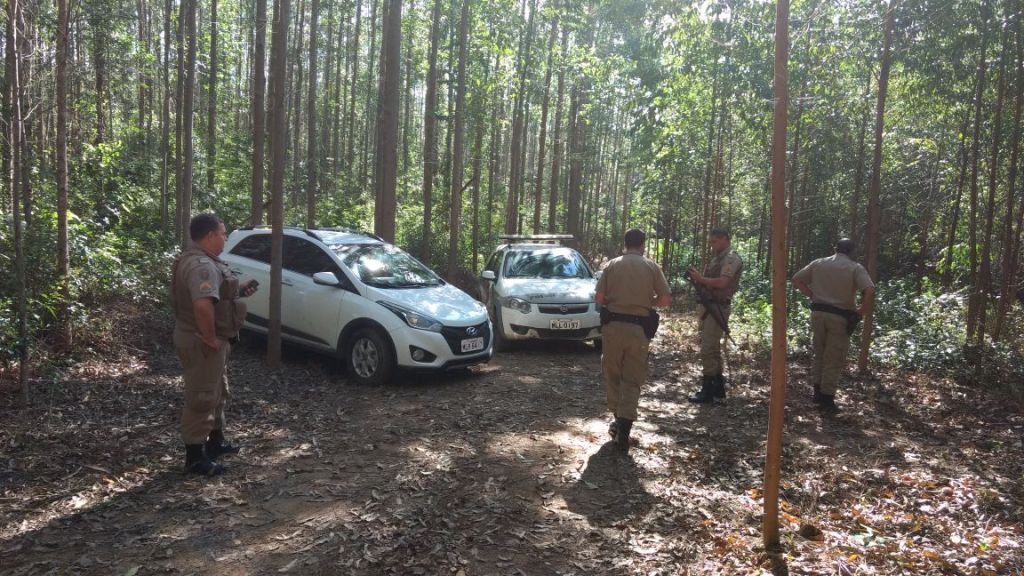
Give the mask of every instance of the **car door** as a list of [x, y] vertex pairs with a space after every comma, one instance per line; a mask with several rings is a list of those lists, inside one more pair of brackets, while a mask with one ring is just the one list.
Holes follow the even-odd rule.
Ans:
[[341, 310], [345, 299], [352, 294], [342, 287], [316, 284], [312, 276], [318, 272], [332, 272], [344, 285], [348, 280], [332, 258], [318, 245], [301, 237], [285, 236], [286, 265], [283, 272], [288, 282], [284, 288], [289, 297], [289, 314], [293, 319], [293, 337], [300, 338], [311, 345], [325, 349], [334, 350], [341, 327]]
[[500, 279], [500, 269], [504, 250], [498, 250], [488, 260], [483, 271], [493, 271], [496, 275], [496, 280], [492, 281], [480, 278], [480, 299], [485, 305], [489, 305], [492, 299], [492, 294], [494, 286]]
[[244, 238], [230, 250], [229, 254], [224, 259], [243, 285], [251, 279], [257, 280], [260, 286], [256, 293], [244, 299], [247, 309], [247, 321], [251, 324], [266, 329], [268, 323], [269, 311], [270, 264], [271, 242], [270, 234], [254, 234]]

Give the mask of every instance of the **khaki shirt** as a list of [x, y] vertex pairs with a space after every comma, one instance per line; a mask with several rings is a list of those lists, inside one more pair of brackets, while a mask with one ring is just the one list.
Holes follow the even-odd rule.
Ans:
[[743, 267], [743, 261], [736, 252], [727, 249], [713, 255], [712, 259], [707, 265], [703, 274], [706, 278], [728, 277], [732, 280], [723, 288], [709, 288], [716, 299], [720, 302], [729, 301], [738, 289]]
[[198, 330], [194, 312], [193, 303], [202, 298], [210, 298], [215, 304], [215, 330], [218, 337], [228, 339], [237, 335], [245, 316], [245, 305], [238, 300], [238, 280], [223, 261], [198, 247], [194, 246], [181, 253], [175, 261], [172, 273], [172, 306], [175, 318], [174, 342], [176, 346], [188, 346], [191, 338], [196, 337]]
[[656, 299], [669, 294], [670, 290], [664, 275], [658, 264], [639, 253], [630, 251], [610, 261], [604, 270], [597, 284], [597, 292], [604, 293], [606, 305], [611, 312], [641, 316], [646, 316], [653, 307]]
[[813, 293], [812, 302], [825, 304], [848, 310], [856, 310], [856, 293], [875, 286], [864, 267], [845, 254], [837, 253], [832, 256], [814, 260], [795, 274], [792, 278], [805, 282]]

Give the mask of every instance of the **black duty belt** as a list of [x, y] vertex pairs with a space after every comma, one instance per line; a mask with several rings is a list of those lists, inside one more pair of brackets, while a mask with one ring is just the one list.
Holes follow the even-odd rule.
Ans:
[[829, 313], [841, 316], [848, 318], [852, 315], [860, 317], [854, 310], [845, 309], [823, 303], [811, 303], [811, 310]]
[[609, 309], [606, 313], [608, 321], [617, 321], [636, 324], [643, 326], [646, 321], [647, 317], [627, 314], [623, 314], [612, 312]]

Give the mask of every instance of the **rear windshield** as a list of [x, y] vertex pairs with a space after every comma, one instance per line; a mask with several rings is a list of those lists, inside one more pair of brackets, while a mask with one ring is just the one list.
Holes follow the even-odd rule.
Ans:
[[339, 255], [343, 262], [364, 284], [375, 287], [397, 289], [444, 285], [443, 280], [416, 259], [395, 246], [383, 244], [341, 244], [331, 246], [332, 250]]
[[592, 274], [584, 259], [574, 250], [567, 248], [550, 248], [552, 249], [510, 250], [505, 260], [504, 271], [504, 276], [508, 278], [591, 278]]

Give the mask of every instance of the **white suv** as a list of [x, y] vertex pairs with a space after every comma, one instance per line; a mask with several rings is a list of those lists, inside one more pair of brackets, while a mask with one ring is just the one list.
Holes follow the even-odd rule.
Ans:
[[[310, 230], [285, 228], [283, 242], [282, 299], [282, 339], [342, 357], [352, 380], [373, 385], [389, 380], [396, 368], [412, 370], [441, 370], [464, 367], [488, 361], [492, 357], [491, 326], [484, 306], [443, 279], [407, 253], [377, 237], [348, 230]], [[242, 228], [231, 232], [221, 256], [243, 283], [254, 277], [262, 287], [248, 299], [245, 328], [266, 334], [269, 321], [271, 231], [269, 227]]]
[[537, 339], [592, 340], [599, 346], [601, 337], [599, 311], [595, 301], [597, 277], [591, 270], [585, 259], [575, 250], [558, 243], [572, 236], [554, 235], [535, 236], [502, 236], [510, 243], [499, 246], [491, 256], [481, 274], [481, 293], [494, 327], [495, 348], [501, 350], [512, 340]]

